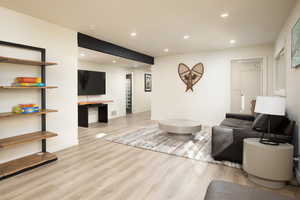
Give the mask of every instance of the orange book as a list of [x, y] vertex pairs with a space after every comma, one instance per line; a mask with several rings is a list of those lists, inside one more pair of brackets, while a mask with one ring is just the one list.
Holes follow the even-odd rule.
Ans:
[[41, 83], [41, 78], [37, 77], [17, 77], [16, 80], [17, 83]]

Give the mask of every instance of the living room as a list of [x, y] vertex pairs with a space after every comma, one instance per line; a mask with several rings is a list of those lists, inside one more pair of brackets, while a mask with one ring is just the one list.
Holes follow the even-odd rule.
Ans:
[[[0, 34], [1, 69], [0, 78], [0, 173], [0, 199], [207, 199], [299, 199], [299, 128], [300, 106], [297, 96], [300, 90], [299, 54], [300, 0], [230, 1], [209, 0], [184, 2], [160, 1], [142, 2], [135, 0], [131, 2], [115, 1], [103, 2], [97, 1], [83, 2], [66, 0], [43, 2], [32, 0], [22, 2], [14, 0], [2, 0], [0, 4], [0, 23], [2, 28]], [[80, 95], [78, 84], [78, 70], [86, 70], [90, 72], [105, 72], [105, 93]], [[259, 60], [259, 69], [252, 74], [247, 72], [248, 82], [239, 82], [244, 89], [245, 83], [250, 90], [241, 92], [233, 102], [233, 86], [237, 85], [232, 79], [234, 63], [244, 63]], [[140, 74], [132, 92], [141, 90], [144, 98], [137, 97], [131, 108], [131, 113], [127, 113], [126, 74]], [[106, 121], [97, 116], [97, 108], [88, 108], [88, 127], [78, 128], [80, 103], [99, 106], [101, 114], [103, 105], [107, 106]], [[35, 87], [18, 85], [17, 77], [42, 79]], [[275, 135], [272, 127], [278, 123], [269, 119], [278, 114], [286, 123]], [[37, 113], [21, 114], [24, 105], [37, 105], [40, 109]], [[253, 91], [250, 74], [255, 76], [259, 82], [255, 97], [247, 95]], [[265, 114], [263, 128], [252, 128], [260, 113]], [[80, 39], [79, 34], [87, 34], [87, 42]], [[240, 130], [245, 130], [241, 126], [247, 127], [245, 132], [235, 137]], [[279, 140], [283, 134], [288, 134], [287, 140]], [[25, 135], [36, 131], [40, 134]], [[264, 139], [261, 144], [259, 138]]]

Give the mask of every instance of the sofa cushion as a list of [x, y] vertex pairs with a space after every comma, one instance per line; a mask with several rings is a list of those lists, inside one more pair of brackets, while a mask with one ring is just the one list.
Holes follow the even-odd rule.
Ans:
[[229, 118], [238, 119], [242, 120], [253, 121], [255, 120], [255, 116], [253, 115], [248, 114], [236, 113], [226, 113], [226, 114], [225, 118]]
[[252, 125], [252, 128], [255, 130], [260, 131], [264, 131], [264, 133], [267, 129], [268, 123], [267, 119], [268, 120], [266, 115], [262, 114], [258, 114], [255, 119]]
[[225, 121], [224, 119], [220, 125], [221, 126], [229, 127], [234, 128], [242, 128], [251, 129], [252, 125], [253, 122], [251, 121], [237, 119], [231, 118], [226, 118]]
[[223, 181], [212, 181], [209, 186], [206, 193], [205, 200], [295, 200], [295, 199], [284, 196], [271, 192], [263, 190], [240, 185]]
[[[288, 125], [286, 121], [287, 119], [286, 117], [282, 116], [277, 116], [273, 115], [271, 116], [270, 117], [271, 126], [270, 129], [271, 133], [282, 134], [283, 134], [284, 128], [285, 127]], [[255, 119], [252, 125], [252, 128], [255, 130], [262, 132], [267, 132], [268, 130], [268, 115], [263, 114], [259, 114]]]

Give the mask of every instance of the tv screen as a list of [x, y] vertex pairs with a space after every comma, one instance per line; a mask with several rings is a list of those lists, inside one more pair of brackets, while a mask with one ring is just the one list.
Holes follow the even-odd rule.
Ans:
[[78, 95], [98, 95], [105, 94], [106, 92], [106, 73], [104, 72], [89, 71], [83, 70], [78, 70]]

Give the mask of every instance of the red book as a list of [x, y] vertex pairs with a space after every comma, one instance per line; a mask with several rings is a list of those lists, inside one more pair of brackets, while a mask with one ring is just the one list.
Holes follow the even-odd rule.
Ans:
[[24, 108], [37, 107], [39, 106], [36, 104], [20, 104], [18, 105], [22, 108]]
[[17, 77], [16, 80], [17, 83], [41, 83], [41, 78], [35, 77]]

